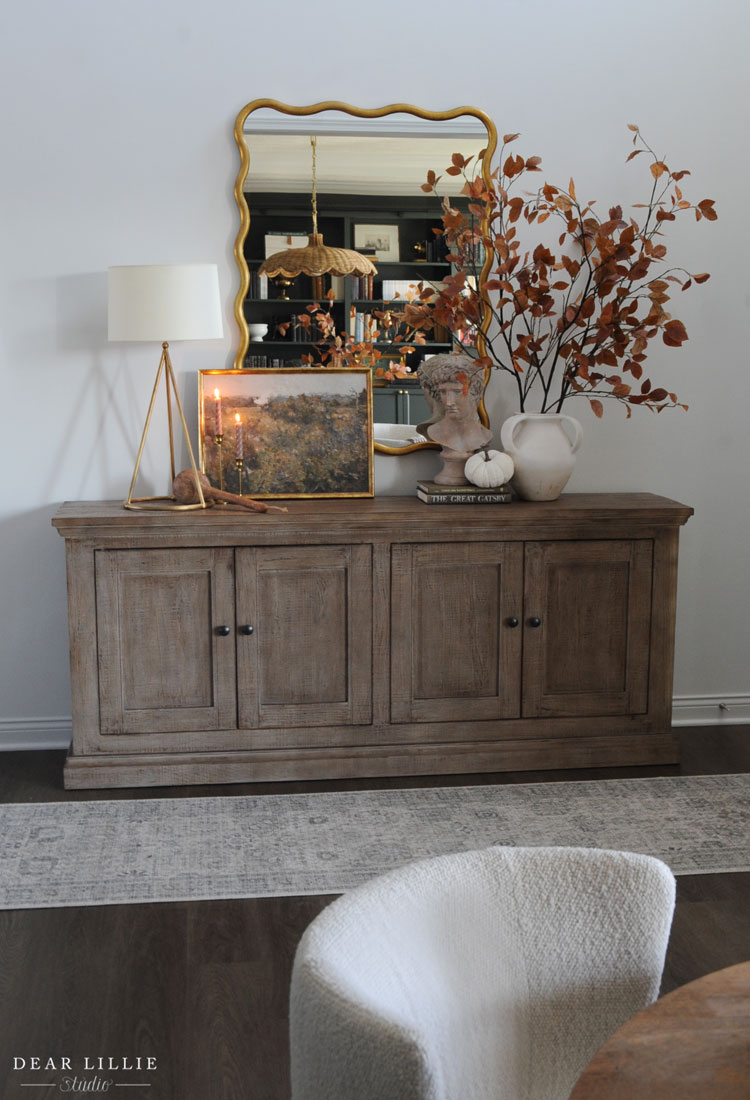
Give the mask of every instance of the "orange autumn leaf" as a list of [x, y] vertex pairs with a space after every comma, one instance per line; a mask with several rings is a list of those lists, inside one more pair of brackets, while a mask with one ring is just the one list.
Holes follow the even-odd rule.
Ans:
[[718, 216], [714, 208], [715, 200], [705, 199], [697, 204], [697, 209], [701, 212], [703, 216], [709, 220], [716, 220]]
[[421, 189], [426, 192], [430, 192], [434, 190], [437, 183], [441, 177], [437, 176], [433, 170], [428, 170], [427, 179], [425, 183], [421, 185]]
[[677, 320], [669, 320], [664, 328], [663, 335], [663, 341], [666, 345], [678, 347], [689, 338], [683, 323]]
[[519, 156], [515, 157], [509, 155], [503, 166], [503, 171], [506, 176], [511, 178], [523, 171], [525, 166], [523, 158]]

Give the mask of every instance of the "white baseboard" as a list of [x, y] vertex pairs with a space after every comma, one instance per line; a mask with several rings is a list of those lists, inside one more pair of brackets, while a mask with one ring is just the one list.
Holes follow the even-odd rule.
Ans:
[[[673, 726], [708, 725], [722, 725], [750, 723], [750, 695], [718, 695], [714, 696], [680, 696], [673, 699]], [[50, 718], [0, 719], [0, 751], [67, 749], [71, 741], [72, 731], [71, 718]]]
[[64, 718], [28, 718], [24, 719], [14, 718], [0, 719], [0, 751], [11, 751], [67, 749], [70, 743], [72, 734], [72, 722], [70, 717]]
[[693, 696], [678, 696], [673, 699], [673, 711], [672, 726], [709, 725], [721, 725], [750, 723], [750, 695], [729, 695]]

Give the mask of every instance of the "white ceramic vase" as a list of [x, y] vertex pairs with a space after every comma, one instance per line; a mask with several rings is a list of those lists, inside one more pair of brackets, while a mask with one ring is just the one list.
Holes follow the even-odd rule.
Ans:
[[573, 470], [582, 438], [581, 424], [570, 416], [559, 413], [520, 413], [511, 417], [503, 423], [500, 434], [503, 450], [513, 458], [515, 469], [512, 485], [522, 499], [537, 501], [555, 500], [560, 496]]
[[268, 324], [262, 323], [252, 323], [248, 325], [248, 330], [251, 342], [259, 342], [263, 340], [268, 331]]

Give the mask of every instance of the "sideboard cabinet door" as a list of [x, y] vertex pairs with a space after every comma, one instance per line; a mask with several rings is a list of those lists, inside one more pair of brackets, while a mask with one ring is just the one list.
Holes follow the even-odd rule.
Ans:
[[239, 728], [243, 729], [311, 727], [369, 724], [372, 719], [372, 552], [370, 545], [237, 548], [236, 553]]
[[523, 678], [523, 717], [574, 717], [643, 714], [648, 708], [649, 653], [651, 617], [653, 543], [648, 539], [539, 542], [526, 545], [525, 574]]
[[522, 550], [521, 543], [479, 542], [395, 545], [392, 549], [391, 664], [391, 716], [393, 723], [486, 720], [518, 717], [520, 713]]
[[191, 548], [166, 550], [97, 550], [95, 556], [100, 712], [101, 734], [133, 734], [230, 729], [236, 725], [233, 559], [232, 549]]

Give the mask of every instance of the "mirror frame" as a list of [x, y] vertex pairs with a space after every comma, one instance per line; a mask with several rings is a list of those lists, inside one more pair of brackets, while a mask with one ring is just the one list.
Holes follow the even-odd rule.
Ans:
[[[244, 188], [251, 162], [251, 157], [244, 129], [248, 116], [256, 110], [271, 109], [288, 116], [308, 116], [327, 111], [337, 111], [357, 118], [372, 119], [398, 113], [409, 114], [427, 121], [441, 122], [468, 115], [476, 118], [486, 127], [487, 143], [481, 174], [486, 186], [490, 186], [491, 162], [497, 147], [497, 130], [489, 116], [478, 108], [463, 106], [444, 111], [430, 111], [410, 104], [396, 103], [377, 108], [360, 108], [341, 101], [323, 101], [305, 106], [293, 106], [271, 98], [259, 98], [248, 103], [238, 113], [234, 127], [234, 135], [240, 154], [240, 166], [234, 185], [234, 195], [240, 214], [240, 226], [234, 243], [234, 256], [240, 276], [240, 286], [234, 302], [234, 314], [240, 334], [239, 346], [234, 359], [234, 369], [242, 370], [250, 341], [247, 321], [244, 312], [244, 302], [249, 288], [250, 274], [244, 253], [244, 246], [251, 222], [251, 214]], [[385, 454], [399, 455], [418, 450], [438, 448], [436, 443], [425, 441], [394, 449], [378, 443], [374, 443], [374, 451]], [[484, 336], [491, 322], [491, 310], [485, 307], [478, 332], [477, 347], [480, 356], [484, 354]], [[478, 408], [482, 424], [489, 426], [483, 392]], [[492, 262], [489, 250], [481, 273], [482, 279], [486, 279]], [[488, 368], [485, 372], [485, 389], [491, 373]]]

